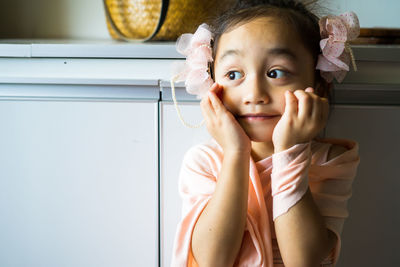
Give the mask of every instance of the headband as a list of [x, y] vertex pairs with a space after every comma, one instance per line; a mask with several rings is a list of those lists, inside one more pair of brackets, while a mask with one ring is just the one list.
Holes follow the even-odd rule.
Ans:
[[332, 82], [334, 78], [339, 82], [342, 82], [349, 70], [349, 65], [351, 60], [355, 72], [357, 69], [353, 52], [349, 44], [349, 41], [356, 39], [360, 33], [360, 27], [357, 15], [353, 12], [347, 12], [337, 16], [330, 15], [321, 18], [319, 22], [321, 38], [324, 38], [320, 41], [320, 45], [322, 52], [319, 56], [316, 68], [320, 70], [321, 76], [328, 82]]
[[198, 28], [194, 34], [184, 34], [179, 37], [176, 44], [176, 50], [182, 55], [186, 56], [186, 61], [177, 63], [174, 66], [175, 81], [185, 81], [186, 90], [190, 94], [196, 95], [199, 100], [205, 95], [213, 83], [209, 69], [209, 63], [213, 62], [211, 44], [212, 34], [207, 24], [203, 23]]
[[186, 123], [182, 116], [176, 100], [174, 83], [176, 82], [185, 81], [185, 85], [186, 89], [189, 94], [197, 95], [197, 98], [200, 99], [205, 96], [212, 85], [214, 83], [210, 73], [209, 64], [213, 61], [212, 54], [211, 41], [213, 36], [207, 24], [203, 23], [198, 28], [194, 34], [184, 34], [179, 37], [176, 43], [176, 50], [187, 58], [185, 62], [175, 62], [172, 69], [173, 75], [171, 82], [172, 95], [175, 107], [177, 111], [179, 118], [184, 125], [190, 128], [196, 128], [201, 127], [204, 123], [204, 119], [200, 124], [194, 125]]

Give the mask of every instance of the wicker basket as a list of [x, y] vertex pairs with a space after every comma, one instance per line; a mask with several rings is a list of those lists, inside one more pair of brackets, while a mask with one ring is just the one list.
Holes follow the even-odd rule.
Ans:
[[206, 22], [212, 17], [219, 13], [236, 1], [232, 0], [221, 0], [217, 1], [213, 0], [145, 0], [103, 0], [104, 4], [107, 21], [107, 26], [111, 36], [115, 39], [140, 42], [151, 40], [175, 40], [183, 33], [189, 33], [194, 32], [201, 23]]

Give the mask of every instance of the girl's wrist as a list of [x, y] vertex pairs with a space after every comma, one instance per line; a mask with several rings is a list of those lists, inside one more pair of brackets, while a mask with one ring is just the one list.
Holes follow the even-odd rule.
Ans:
[[291, 144], [282, 145], [276, 146], [274, 148], [274, 153], [278, 153], [289, 149], [298, 144], [305, 144], [310, 142], [308, 141], [304, 141], [306, 142], [299, 142]]
[[281, 147], [276, 147], [275, 146], [274, 151], [275, 155], [277, 153], [279, 153], [288, 149], [292, 147], [293, 146], [281, 146], [283, 147], [279, 146]]
[[228, 157], [243, 158], [249, 158], [251, 153], [251, 149], [227, 149], [229, 150], [224, 150], [224, 157]]

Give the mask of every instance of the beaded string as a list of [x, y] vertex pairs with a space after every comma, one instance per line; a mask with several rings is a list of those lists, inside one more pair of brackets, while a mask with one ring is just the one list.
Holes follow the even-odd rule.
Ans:
[[345, 51], [347, 51], [350, 55], [352, 63], [354, 70], [355, 71], [357, 71], [357, 68], [355, 60], [354, 54], [348, 42], [345, 42]]
[[198, 128], [202, 127], [205, 122], [204, 118], [202, 121], [202, 122], [196, 125], [193, 125], [188, 123], [184, 120], [177, 102], [175, 92], [175, 87], [174, 83], [175, 83], [179, 76], [179, 74], [173, 77], [170, 82], [172, 91], [172, 96], [175, 108], [178, 114], [178, 116], [183, 125], [189, 128]]

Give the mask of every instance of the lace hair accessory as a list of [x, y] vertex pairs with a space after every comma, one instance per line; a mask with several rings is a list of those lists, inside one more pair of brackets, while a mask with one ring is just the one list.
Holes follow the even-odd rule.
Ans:
[[203, 23], [198, 28], [194, 34], [184, 34], [179, 37], [176, 44], [176, 48], [178, 52], [186, 56], [186, 62], [175, 62], [173, 69], [173, 77], [171, 80], [171, 85], [173, 101], [179, 117], [182, 123], [186, 126], [192, 128], [196, 128], [201, 127], [204, 123], [204, 119], [199, 125], [190, 125], [184, 121], [176, 101], [174, 82], [185, 81], [186, 91], [190, 94], [197, 95], [197, 99], [200, 99], [206, 95], [213, 82], [208, 65], [213, 61], [212, 54], [211, 41], [213, 36], [207, 24]]
[[328, 82], [332, 82], [334, 78], [341, 83], [349, 70], [349, 65], [351, 60], [355, 72], [357, 69], [353, 52], [348, 42], [357, 38], [360, 33], [360, 27], [357, 15], [353, 12], [347, 12], [337, 16], [330, 15], [321, 18], [319, 22], [321, 37], [320, 46], [323, 53], [319, 56], [316, 68], [321, 71], [321, 76]]

